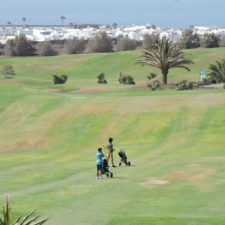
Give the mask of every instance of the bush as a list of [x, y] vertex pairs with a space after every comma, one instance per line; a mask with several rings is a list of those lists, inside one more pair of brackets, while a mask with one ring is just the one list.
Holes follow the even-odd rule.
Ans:
[[142, 45], [144, 49], [147, 49], [154, 44], [155, 44], [158, 39], [159, 39], [159, 35], [152, 33], [154, 34], [146, 34], [144, 35], [144, 39]]
[[153, 80], [153, 83], [148, 85], [148, 87], [152, 89], [153, 91], [160, 88], [161, 86], [161, 84], [159, 80], [155, 80], [154, 82]]
[[25, 35], [22, 34], [18, 36], [17, 35], [15, 39], [9, 40], [7, 42], [5, 48], [5, 54], [9, 56], [33, 56], [35, 53], [35, 49], [33, 43], [29, 40], [27, 39]]
[[135, 85], [135, 82], [133, 77], [129, 75], [124, 75], [121, 73], [120, 72], [119, 82], [120, 84]]
[[1, 72], [3, 75], [3, 77], [7, 79], [8, 77], [8, 79], [13, 77], [14, 75], [15, 77], [15, 72], [13, 66], [11, 65], [3, 65]]
[[86, 41], [82, 39], [80, 41], [78, 38], [74, 38], [74, 39], [66, 41], [65, 45], [67, 53], [70, 54], [76, 54], [83, 53], [86, 47], [86, 43], [87, 43]]
[[4, 51], [5, 47], [1, 42], [0, 44], [0, 55], [4, 55]]
[[102, 73], [97, 76], [98, 79], [98, 83], [101, 84], [107, 84], [107, 81], [105, 79], [105, 75], [106, 74]]
[[225, 36], [220, 40], [219, 47], [225, 47]]
[[41, 43], [38, 47], [38, 51], [40, 56], [54, 56], [58, 54], [58, 52], [54, 49], [52, 44], [49, 42], [45, 42]]
[[94, 38], [89, 40], [88, 43], [88, 51], [91, 52], [112, 52], [113, 50], [113, 46], [111, 38], [108, 36], [106, 32], [99, 32]]
[[219, 47], [220, 39], [220, 37], [219, 36], [214, 34], [215, 33], [207, 33], [209, 34], [205, 34], [201, 40], [201, 46], [205, 48], [214, 48]]
[[180, 90], [190, 90], [194, 88], [193, 83], [186, 80], [184, 80], [178, 83], [177, 84], [177, 89]]
[[119, 51], [123, 51], [132, 50], [136, 49], [137, 45], [137, 42], [136, 41], [131, 39], [127, 37], [126, 38], [122, 38], [118, 40], [117, 46], [117, 50]]
[[200, 47], [200, 38], [198, 34], [194, 33], [194, 30], [191, 28], [187, 28], [189, 29], [185, 29], [182, 33], [181, 40], [180, 39], [181, 45], [181, 47], [185, 49], [197, 48]]
[[66, 83], [66, 82], [68, 79], [67, 75], [63, 75], [59, 76], [57, 75], [53, 75], [53, 80], [54, 84], [62, 84]]
[[157, 77], [157, 74], [153, 73], [149, 73], [151, 74], [146, 77], [150, 80], [151, 80]]

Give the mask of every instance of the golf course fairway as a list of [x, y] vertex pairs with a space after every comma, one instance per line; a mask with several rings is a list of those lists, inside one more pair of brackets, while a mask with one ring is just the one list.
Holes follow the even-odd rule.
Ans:
[[[10, 207], [15, 218], [28, 213], [34, 209], [44, 217], [50, 218], [46, 224], [53, 225], [225, 225], [225, 90], [221, 89], [194, 90], [188, 91], [167, 90], [153, 91], [141, 87], [150, 71], [158, 71], [148, 67], [142, 67], [134, 64], [140, 53], [139, 51], [104, 54], [91, 54], [50, 57], [0, 58], [0, 64], [13, 64], [17, 75], [13, 80], [0, 78], [0, 206], [4, 205], [6, 195], [10, 195]], [[131, 167], [108, 168], [115, 176], [111, 179], [106, 177], [102, 180], [96, 180], [96, 156], [97, 148], [106, 145], [109, 137], [114, 137], [115, 156], [115, 165], [119, 164], [118, 150], [125, 149]], [[225, 49], [199, 50], [187, 51], [195, 62], [190, 73], [182, 70], [172, 70], [168, 79], [174, 81], [189, 77], [193, 80], [198, 80], [199, 69], [207, 69], [210, 60], [220, 58], [224, 55]], [[118, 81], [119, 71], [133, 75], [137, 83], [135, 87], [119, 85]], [[52, 82], [52, 73], [68, 74], [68, 82], [64, 85], [54, 86]], [[107, 85], [97, 84], [96, 76], [102, 72], [106, 73]]]

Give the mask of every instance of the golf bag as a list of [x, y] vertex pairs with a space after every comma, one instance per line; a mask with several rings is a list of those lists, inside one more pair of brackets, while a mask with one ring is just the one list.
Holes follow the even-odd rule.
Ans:
[[127, 157], [124, 150], [121, 149], [118, 153], [118, 154], [121, 159], [120, 163], [119, 164], [120, 167], [123, 163], [127, 166], [130, 166], [131, 164], [128, 160], [127, 162]]
[[106, 159], [103, 159], [102, 170], [102, 174], [104, 174], [108, 177], [112, 178], [113, 177], [113, 173], [109, 171], [109, 168], [108, 163]]

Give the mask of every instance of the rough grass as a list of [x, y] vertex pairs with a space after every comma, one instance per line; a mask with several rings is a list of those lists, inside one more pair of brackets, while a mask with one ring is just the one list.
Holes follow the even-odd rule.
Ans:
[[[125, 89], [110, 85], [110, 92], [75, 93], [66, 94], [62, 92], [57, 93], [43, 90], [47, 88], [51, 89], [49, 78], [44, 75], [37, 76], [35, 70], [30, 70], [31, 78], [21, 72], [17, 79], [7, 81], [0, 80], [0, 205], [3, 205], [4, 196], [7, 192], [11, 197], [12, 209], [16, 216], [35, 209], [50, 219], [47, 224], [112, 225], [116, 224], [133, 225], [223, 225], [225, 220], [224, 211], [224, 202], [225, 191], [224, 186], [225, 166], [225, 94], [224, 90], [197, 90], [180, 92], [167, 90], [154, 92], [147, 90]], [[132, 162], [132, 167], [113, 168], [114, 178], [95, 181], [95, 154], [98, 147], [104, 145], [109, 136], [114, 137], [116, 150], [122, 148], [126, 149], [128, 159]], [[26, 64], [26, 60], [34, 62], [39, 59], [44, 65], [46, 60], [53, 64], [58, 57], [45, 58], [18, 58], [2, 59]], [[86, 75], [91, 89], [84, 85], [81, 77], [74, 75], [73, 82], [78, 82], [81, 90], [95, 90], [97, 86], [94, 81]], [[98, 54], [89, 56], [89, 61], [99, 57], [99, 62], [115, 56], [113, 54]], [[79, 56], [63, 56], [68, 65], [75, 59], [79, 60]], [[211, 55], [215, 50], [196, 50], [193, 55], [198, 54], [202, 51]], [[138, 52], [115, 53], [118, 57], [122, 55], [133, 54], [135, 58]], [[118, 165], [119, 159], [116, 152], [115, 160]], [[201, 52], [203, 58], [207, 61], [207, 56]], [[98, 71], [93, 63], [93, 71]], [[88, 62], [82, 61], [83, 65]], [[27, 82], [22, 84], [18, 82]]]

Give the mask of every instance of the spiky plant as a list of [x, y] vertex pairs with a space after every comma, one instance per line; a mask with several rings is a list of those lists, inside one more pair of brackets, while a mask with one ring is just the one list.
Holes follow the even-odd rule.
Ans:
[[225, 84], [225, 58], [224, 58], [220, 61], [216, 61], [216, 63], [215, 64], [211, 64], [209, 67], [210, 72], [207, 75], [209, 78], [214, 79], [218, 82], [224, 82]]
[[165, 38], [160, 39], [158, 36], [154, 43], [147, 47], [147, 49], [143, 51], [143, 53], [141, 57], [141, 59], [136, 62], [138, 64], [151, 66], [159, 68], [161, 70], [163, 77], [163, 83], [167, 85], [167, 78], [169, 71], [169, 69], [174, 68], [182, 68], [188, 70], [186, 71], [190, 71], [190, 69], [185, 65], [194, 64], [194, 62], [185, 58], [183, 52], [172, 42]]
[[47, 220], [48, 219], [39, 220], [40, 216], [41, 215], [34, 216], [35, 212], [36, 211], [34, 211], [23, 217], [22, 216], [20, 217], [14, 222], [11, 220], [11, 215], [10, 210], [8, 197], [6, 197], [6, 200], [5, 207], [3, 207], [2, 216], [0, 218], [0, 225], [40, 225], [44, 224]]

